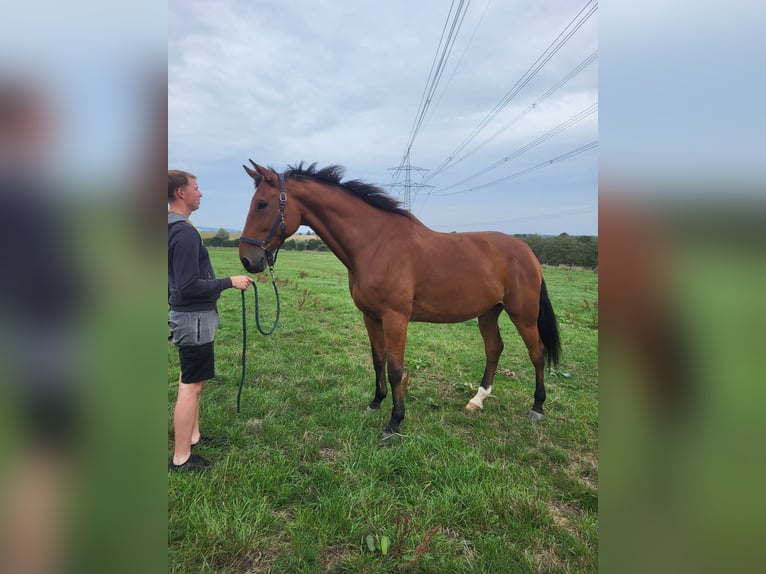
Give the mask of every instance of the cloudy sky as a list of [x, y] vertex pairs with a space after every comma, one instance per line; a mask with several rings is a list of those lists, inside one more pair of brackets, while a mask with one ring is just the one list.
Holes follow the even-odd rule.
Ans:
[[[409, 145], [411, 166], [429, 171], [411, 171], [412, 182], [433, 187], [412, 187], [412, 211], [428, 226], [439, 231], [501, 230], [508, 233], [597, 234], [597, 147], [586, 148], [598, 140], [598, 11], [587, 17], [596, 2], [561, 0], [392, 0], [388, 1], [230, 0], [215, 2], [169, 0], [168, 52], [169, 168], [185, 169], [197, 175], [205, 198], [192, 219], [198, 226], [242, 229], [253, 185], [241, 166], [249, 159], [281, 170], [298, 162], [344, 165], [347, 177], [378, 184], [402, 199], [404, 174], [391, 169], [401, 165]], [[418, 128], [413, 132], [427, 92], [432, 95]], [[440, 71], [438, 82], [427, 84], [431, 70]]]

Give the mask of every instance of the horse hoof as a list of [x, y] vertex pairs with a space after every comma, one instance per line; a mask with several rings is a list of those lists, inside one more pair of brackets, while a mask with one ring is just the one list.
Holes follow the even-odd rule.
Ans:
[[471, 401], [469, 401], [466, 406], [465, 409], [469, 411], [472, 411], [483, 410], [483, 406], [478, 404]]
[[528, 411], [527, 419], [534, 421], [538, 421], [544, 418], [544, 414], [533, 410]]

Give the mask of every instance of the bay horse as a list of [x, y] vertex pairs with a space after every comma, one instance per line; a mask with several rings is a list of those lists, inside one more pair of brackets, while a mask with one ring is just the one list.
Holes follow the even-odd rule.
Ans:
[[318, 170], [315, 163], [304, 169], [303, 162], [280, 173], [250, 161], [254, 168], [243, 165], [255, 187], [239, 246], [239, 257], [246, 271], [256, 273], [274, 265], [278, 251], [285, 239], [304, 225], [311, 227], [348, 270], [349, 289], [355, 305], [362, 312], [371, 345], [375, 379], [375, 393], [369, 409], [378, 409], [387, 394], [386, 370], [394, 404], [385, 433], [396, 434], [405, 415], [406, 376], [403, 369], [408, 322], [455, 323], [476, 318], [485, 347], [486, 363], [480, 387], [465, 409], [483, 409], [483, 400], [490, 395], [503, 344], [498, 325], [498, 317], [504, 309], [523, 339], [535, 371], [534, 403], [528, 415], [533, 421], [543, 417], [545, 363], [558, 365], [561, 348], [558, 326], [537, 259], [531, 249], [519, 239], [497, 232], [440, 233], [430, 229], [379, 187], [357, 180], [342, 182], [344, 168], [334, 165]]

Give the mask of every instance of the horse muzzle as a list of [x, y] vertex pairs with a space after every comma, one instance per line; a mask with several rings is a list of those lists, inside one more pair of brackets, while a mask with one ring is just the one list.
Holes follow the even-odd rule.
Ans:
[[240, 247], [239, 253], [241, 262], [246, 271], [250, 273], [258, 273], [263, 271], [267, 265], [267, 258], [265, 252], [262, 248], [246, 247], [243, 243]]
[[241, 261], [245, 269], [250, 273], [258, 273], [263, 271], [266, 266], [265, 257], [260, 258], [254, 262], [251, 262], [249, 258], [243, 257]]

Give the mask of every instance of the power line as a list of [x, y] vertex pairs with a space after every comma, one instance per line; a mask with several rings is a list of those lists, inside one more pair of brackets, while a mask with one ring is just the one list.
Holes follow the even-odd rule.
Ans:
[[422, 124], [440, 80], [443, 74], [446, 63], [452, 50], [459, 31], [461, 27], [471, 0], [460, 0], [452, 21], [446, 40], [444, 40], [444, 34], [448, 26], [454, 4], [453, 0], [432, 65], [413, 125], [410, 132], [401, 163], [404, 164], [407, 157], [410, 153], [413, 143], [421, 128]]
[[453, 161], [454, 157], [463, 151], [470, 143], [510, 102], [534, 77], [545, 65], [569, 40], [597, 10], [598, 4], [588, 8], [595, 0], [588, 0], [585, 5], [543, 52], [516, 83], [490, 111], [463, 141], [434, 172], [442, 171], [445, 166]]
[[495, 226], [522, 221], [526, 222], [531, 220], [540, 219], [548, 219], [565, 215], [571, 215], [589, 213], [597, 211], [597, 206], [571, 208], [563, 210], [549, 211], [535, 215], [526, 214], [522, 216], [508, 219], [489, 221], [483, 221], [471, 223], [451, 224], [445, 224], [434, 227], [434, 229], [445, 228], [452, 230], [463, 228], [471, 228], [480, 226], [485, 229], [488, 226]]
[[488, 0], [480, 17], [476, 24], [472, 33], [460, 57], [440, 95], [436, 103], [430, 111], [432, 115], [434, 111], [438, 107], [449, 87], [456, 73], [460, 67], [466, 54], [474, 39], [483, 21], [492, 2], [492, 0]]
[[424, 182], [429, 181], [442, 172], [458, 164], [481, 149], [510, 127], [519, 121], [529, 113], [537, 109], [537, 106], [548, 98], [565, 85], [572, 79], [578, 75], [598, 58], [598, 49], [592, 53], [584, 60], [579, 63], [555, 84], [540, 96], [516, 117], [481, 143], [452, 163], [444, 162], [436, 169], [430, 173]]
[[455, 183], [443, 188], [442, 192], [458, 186], [470, 180], [480, 176], [500, 166], [530, 150], [554, 136], [560, 133], [596, 112], [598, 108], [598, 102], [581, 111], [549, 131], [503, 158], [499, 160], [487, 167]]
[[598, 141], [596, 140], [566, 153], [534, 166], [496, 180], [466, 189], [448, 193], [434, 193], [434, 195], [445, 196], [460, 194], [484, 188], [489, 186], [525, 175], [567, 159], [569, 159], [598, 146]]
[[[399, 166], [389, 169], [395, 172], [394, 177], [398, 178], [402, 172], [406, 173], [404, 182], [398, 181], [388, 186], [393, 188], [400, 187], [404, 188], [404, 207], [409, 210], [411, 206], [411, 188], [432, 187], [421, 184], [412, 184], [411, 177], [411, 171], [428, 171], [423, 168], [413, 167], [411, 163], [411, 152], [412, 146], [420, 130], [442, 76], [471, 0], [460, 0], [458, 5], [453, 14], [454, 0], [453, 0], [437, 48], [420, 102], [418, 110]], [[450, 26], [450, 17], [453, 18]], [[449, 25], [449, 32], [446, 31]]]
[[570, 80], [578, 75], [586, 68], [598, 58], [598, 50], [596, 50], [569, 72], [551, 88], [538, 98], [538, 102], [542, 102], [553, 94]]

